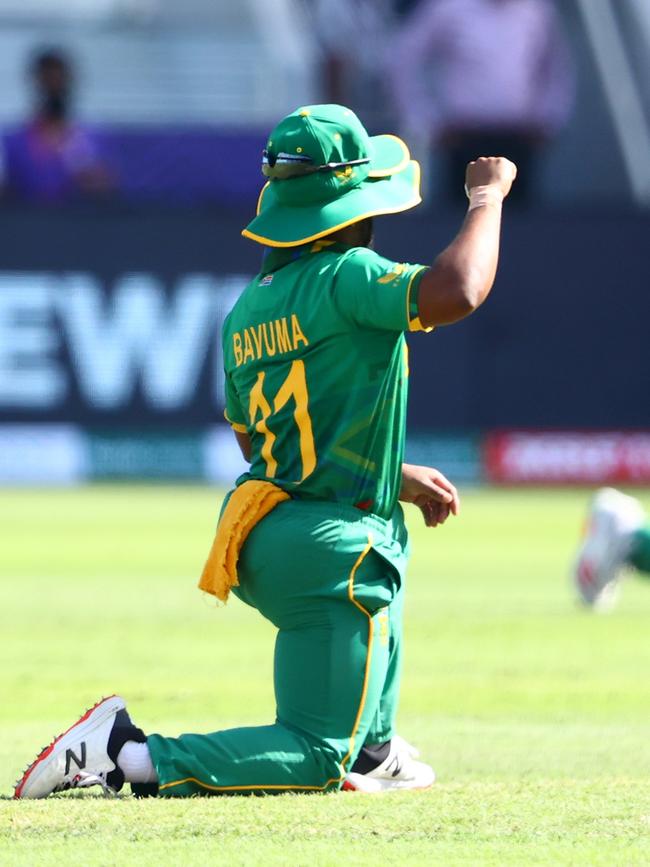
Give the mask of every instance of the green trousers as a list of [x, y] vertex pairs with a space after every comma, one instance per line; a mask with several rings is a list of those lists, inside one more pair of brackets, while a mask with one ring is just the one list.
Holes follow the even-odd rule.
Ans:
[[339, 788], [363, 744], [383, 743], [393, 735], [400, 679], [403, 583], [407, 540], [400, 507], [391, 522], [337, 504], [290, 501], [280, 504], [251, 533], [240, 556], [237, 596], [271, 621], [278, 629], [275, 651], [274, 680], [277, 709], [274, 724], [168, 738], [155, 734], [147, 740], [158, 773], [160, 796], [233, 793], [272, 793], [286, 791], [327, 791]]

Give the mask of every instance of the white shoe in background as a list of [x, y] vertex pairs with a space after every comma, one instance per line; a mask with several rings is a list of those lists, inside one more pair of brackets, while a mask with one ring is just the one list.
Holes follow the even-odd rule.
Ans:
[[631, 552], [634, 534], [645, 524], [645, 513], [639, 501], [612, 488], [604, 488], [597, 491], [591, 503], [583, 542], [576, 559], [573, 576], [576, 589], [582, 602], [586, 605], [599, 610], [606, 610], [612, 607], [617, 598], [620, 574]]

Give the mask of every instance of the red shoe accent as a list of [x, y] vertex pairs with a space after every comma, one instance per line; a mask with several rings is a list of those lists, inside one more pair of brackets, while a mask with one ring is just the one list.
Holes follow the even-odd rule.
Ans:
[[356, 787], [346, 779], [343, 784], [342, 787], [341, 791], [357, 791]]
[[592, 586], [596, 583], [594, 574], [593, 563], [583, 560], [579, 563], [578, 576], [580, 584], [587, 587]]
[[66, 730], [58, 736], [46, 747], [40, 752], [32, 764], [27, 767], [21, 779], [16, 785], [13, 797], [15, 799], [20, 799], [24, 787], [31, 774], [40, 763], [42, 761], [50, 755], [56, 744], [76, 726], [85, 721], [94, 710], [105, 702], [116, 697], [116, 694], [103, 698], [90, 708], [72, 725]]

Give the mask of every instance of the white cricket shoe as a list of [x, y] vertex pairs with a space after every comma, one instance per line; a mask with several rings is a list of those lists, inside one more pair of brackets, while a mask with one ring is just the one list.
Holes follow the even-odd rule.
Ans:
[[[15, 787], [14, 799], [33, 799], [44, 798], [53, 793], [71, 789], [100, 785], [106, 795], [113, 794], [111, 774], [116, 771], [116, 764], [108, 754], [108, 742], [117, 714], [125, 709], [125, 701], [117, 696], [111, 696], [100, 701], [90, 709], [74, 724], [42, 751], [27, 769]], [[118, 789], [124, 778], [118, 768], [116, 775], [119, 781]]]
[[618, 595], [620, 574], [631, 551], [634, 535], [645, 523], [645, 514], [641, 505], [636, 499], [611, 488], [603, 488], [596, 493], [591, 503], [582, 546], [579, 550], [574, 567], [574, 582], [581, 601], [586, 605], [599, 610], [606, 610], [612, 607]]
[[390, 752], [384, 761], [371, 771], [364, 774], [353, 772], [348, 773], [342, 788], [345, 790], [369, 793], [380, 793], [400, 790], [429, 788], [435, 782], [435, 772], [429, 765], [417, 760], [419, 754], [416, 748], [411, 745], [399, 736], [394, 736], [390, 743]]

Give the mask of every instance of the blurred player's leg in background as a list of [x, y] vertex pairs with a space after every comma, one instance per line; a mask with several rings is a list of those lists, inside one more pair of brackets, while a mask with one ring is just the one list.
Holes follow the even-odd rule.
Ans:
[[590, 506], [583, 542], [579, 550], [574, 569], [574, 581], [580, 600], [591, 607], [601, 610], [611, 608], [617, 597], [621, 577], [626, 567], [632, 567], [642, 574], [650, 574], [650, 525], [640, 502], [636, 499], [611, 488], [603, 488], [596, 493]]
[[629, 563], [636, 568], [639, 573], [650, 576], [650, 523], [637, 532], [635, 537], [632, 551], [629, 558]]

